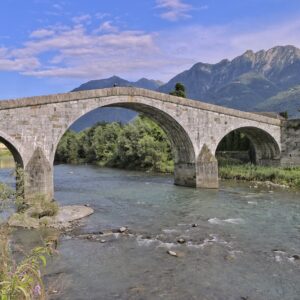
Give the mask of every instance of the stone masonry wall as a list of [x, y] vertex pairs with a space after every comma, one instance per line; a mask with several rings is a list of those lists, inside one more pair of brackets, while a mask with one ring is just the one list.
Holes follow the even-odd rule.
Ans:
[[294, 120], [289, 120], [284, 122], [283, 124], [281, 136], [282, 151], [281, 152], [281, 165], [284, 166], [300, 166], [300, 119], [296, 119]]

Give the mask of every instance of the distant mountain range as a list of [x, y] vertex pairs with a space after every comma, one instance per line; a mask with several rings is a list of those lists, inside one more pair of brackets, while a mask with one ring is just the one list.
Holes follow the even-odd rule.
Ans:
[[[248, 111], [260, 112], [262, 111], [275, 112], [288, 111], [290, 117], [299, 117], [300, 101], [300, 49], [293, 46], [278, 46], [266, 51], [262, 50], [255, 53], [250, 50], [230, 61], [225, 59], [216, 64], [197, 63], [189, 69], [177, 75], [164, 85], [158, 81], [143, 78], [136, 82], [130, 82], [116, 76], [106, 79], [90, 81], [75, 89], [74, 91], [99, 88], [111, 87], [115, 85], [120, 86], [132, 86], [156, 90], [160, 92], [168, 93], [173, 90], [176, 83], [179, 82], [185, 85], [188, 98], [232, 108]], [[136, 115], [129, 110], [119, 109], [116, 114], [111, 112], [117, 109], [106, 108], [106, 113], [100, 113], [103, 109], [94, 111], [92, 116], [102, 121], [104, 116], [109, 117], [106, 121], [113, 121], [118, 117], [120, 121], [125, 122], [132, 118]], [[76, 123], [76, 130], [89, 126], [93, 118], [88, 114]]]
[[[72, 125], [71, 128], [76, 131], [79, 131], [83, 129], [91, 126], [98, 122], [119, 122], [126, 123], [131, 120], [138, 114], [134, 111], [122, 108], [99, 108], [83, 116]], [[130, 86], [148, 89], [153, 90], [158, 90], [159, 86], [162, 85], [162, 82], [143, 78], [135, 82], [131, 82], [121, 78], [117, 76], [112, 76], [112, 77], [105, 79], [89, 81], [74, 89], [73, 91], [91, 90], [92, 89], [107, 88], [115, 86], [125, 87]]]

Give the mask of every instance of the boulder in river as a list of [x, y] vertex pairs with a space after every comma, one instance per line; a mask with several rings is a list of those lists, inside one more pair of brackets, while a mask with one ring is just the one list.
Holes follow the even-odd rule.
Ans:
[[71, 205], [69, 206], [65, 206], [59, 207], [57, 214], [54, 216], [46, 216], [41, 218], [37, 218], [33, 217], [26, 212], [22, 213], [16, 213], [11, 216], [8, 222], [9, 225], [14, 227], [35, 228], [46, 227], [50, 227], [58, 229], [62, 229], [69, 228], [74, 224], [74, 222], [90, 215], [95, 211], [92, 208], [80, 205]]

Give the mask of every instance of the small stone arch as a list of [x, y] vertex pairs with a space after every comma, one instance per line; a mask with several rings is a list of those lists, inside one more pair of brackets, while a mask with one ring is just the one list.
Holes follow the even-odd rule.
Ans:
[[16, 173], [15, 171], [16, 187], [16, 192], [18, 196], [23, 196], [24, 194], [24, 179], [22, 174], [24, 169], [24, 162], [21, 154], [19, 150], [20, 148], [15, 141], [11, 141], [13, 140], [2, 133], [0, 133], [0, 143], [4, 144], [8, 149], [11, 153], [14, 159], [15, 163]]
[[228, 132], [224, 135], [222, 137], [219, 141], [216, 147], [215, 152], [217, 151], [218, 146], [225, 137], [229, 134], [235, 131], [242, 133], [249, 139], [253, 146], [255, 152], [255, 156], [254, 160], [255, 164], [260, 165], [278, 165], [280, 162], [280, 157], [281, 153], [280, 148], [278, 144], [271, 134], [264, 130], [256, 127], [246, 126], [248, 127], [243, 127], [237, 128]]
[[16, 142], [14, 142], [10, 139], [9, 139], [0, 132], [0, 143], [4, 144], [9, 150], [11, 153], [13, 157], [17, 167], [23, 168], [24, 166], [24, 164], [22, 156], [19, 150], [17, 150], [21, 148], [18, 146], [17, 146]]

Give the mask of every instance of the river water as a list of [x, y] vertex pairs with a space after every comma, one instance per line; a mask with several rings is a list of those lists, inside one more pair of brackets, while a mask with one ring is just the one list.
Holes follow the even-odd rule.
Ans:
[[[219, 190], [196, 189], [174, 186], [172, 176], [156, 175], [139, 172], [100, 168], [92, 166], [80, 166], [60, 165], [55, 167], [55, 196], [60, 204], [88, 204], [95, 209], [95, 213], [83, 221], [75, 236], [67, 234], [62, 236], [58, 247], [59, 255], [50, 260], [46, 272], [46, 279], [52, 282], [57, 280], [55, 288], [61, 290], [58, 295], [53, 294], [51, 299], [75, 300], [90, 299], [159, 299], [174, 300], [178, 299], [223, 300], [300, 300], [300, 294], [300, 246], [300, 192], [279, 189], [255, 188], [248, 183], [222, 182]], [[115, 234], [101, 237], [105, 242], [80, 238], [79, 234], [115, 229], [123, 226], [128, 227], [130, 234]], [[24, 245], [32, 246], [40, 236], [41, 232], [19, 230], [14, 234]], [[177, 252], [178, 258], [167, 254], [168, 249]], [[181, 245], [176, 241], [181, 237], [187, 242]]]

